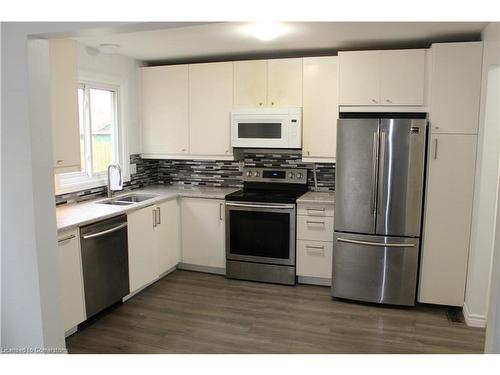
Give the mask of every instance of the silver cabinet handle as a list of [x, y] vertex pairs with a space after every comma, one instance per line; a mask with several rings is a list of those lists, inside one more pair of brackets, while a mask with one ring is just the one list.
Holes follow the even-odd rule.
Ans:
[[374, 103], [378, 103], [378, 101], [376, 99], [372, 99], [373, 104]]
[[61, 243], [72, 239], [76, 237], [74, 234], [72, 235], [71, 235], [64, 237], [60, 239], [58, 239], [58, 243]]
[[306, 245], [306, 248], [315, 249], [319, 249], [324, 250], [324, 246], [318, 246], [310, 245]]
[[386, 99], [387, 104], [388, 103], [392, 103], [392, 101], [390, 99]]
[[104, 231], [83, 236], [83, 239], [88, 239], [97, 237], [105, 235], [119, 230], [123, 228], [127, 227], [127, 223], [124, 223], [117, 226]]
[[371, 204], [371, 208], [372, 214], [376, 214], [376, 191], [377, 177], [378, 145], [378, 132], [373, 132], [372, 149], [372, 162], [371, 181], [372, 189]]
[[416, 246], [414, 244], [404, 243], [387, 243], [375, 242], [356, 240], [342, 238], [338, 238], [338, 241], [341, 242], [355, 244], [370, 246], [385, 247], [412, 247]]
[[157, 226], [156, 213], [157, 212], [156, 209], [154, 209], [152, 210], [153, 224], [153, 228], [155, 228]]
[[160, 207], [157, 207], [156, 210], [158, 215], [157, 217], [158, 221], [157, 219], [157, 224], [161, 224], [161, 211]]
[[223, 219], [223, 203], [220, 203], [219, 206], [219, 218], [221, 222]]
[[318, 224], [325, 225], [325, 222], [323, 221], [306, 221], [307, 224]]
[[437, 160], [438, 154], [438, 140], [436, 137], [434, 140], [434, 154], [433, 159], [436, 160]]

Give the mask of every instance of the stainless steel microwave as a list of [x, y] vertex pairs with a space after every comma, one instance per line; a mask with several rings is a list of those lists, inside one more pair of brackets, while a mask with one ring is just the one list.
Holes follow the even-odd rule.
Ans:
[[231, 113], [231, 146], [243, 148], [302, 148], [302, 109], [297, 107], [291, 108], [266, 108], [233, 110]]

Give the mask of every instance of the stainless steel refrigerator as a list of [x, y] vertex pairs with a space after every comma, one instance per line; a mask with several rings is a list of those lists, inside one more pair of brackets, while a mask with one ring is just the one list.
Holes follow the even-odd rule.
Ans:
[[403, 118], [342, 118], [338, 121], [335, 199], [335, 225], [332, 278], [332, 296], [370, 302], [401, 305], [415, 305], [420, 242], [426, 139], [426, 121], [421, 114], [410, 114]]

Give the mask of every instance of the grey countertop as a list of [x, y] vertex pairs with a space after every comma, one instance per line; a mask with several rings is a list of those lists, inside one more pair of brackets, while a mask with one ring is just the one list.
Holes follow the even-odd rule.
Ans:
[[97, 203], [109, 198], [100, 198], [78, 203], [66, 204], [56, 207], [57, 227], [59, 231], [72, 229], [84, 225], [139, 209], [147, 206], [167, 200], [179, 197], [190, 197], [216, 199], [224, 199], [226, 195], [239, 190], [238, 188], [197, 187], [187, 187], [171, 185], [154, 185], [143, 188], [124, 192], [114, 196], [127, 195], [132, 193], [153, 194], [158, 196], [151, 199], [126, 206], [117, 206]]
[[321, 192], [309, 191], [297, 199], [297, 203], [305, 203], [328, 204], [334, 204], [335, 200], [335, 193], [333, 192]]

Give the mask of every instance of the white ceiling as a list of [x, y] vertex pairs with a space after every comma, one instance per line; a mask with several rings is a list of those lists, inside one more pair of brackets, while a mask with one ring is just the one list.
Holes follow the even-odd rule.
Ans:
[[182, 61], [194, 61], [223, 59], [224, 57], [241, 58], [303, 54], [351, 49], [370, 48], [396, 48], [427, 47], [431, 42], [472, 40], [477, 39], [482, 29], [487, 25], [483, 22], [354, 22], [285, 22], [288, 32], [272, 41], [261, 41], [247, 34], [244, 29], [249, 23], [237, 22], [212, 23], [152, 24], [134, 28], [131, 32], [111, 33], [74, 37], [80, 42], [88, 46], [97, 48], [100, 44], [111, 43], [121, 45], [118, 53], [151, 63]]

